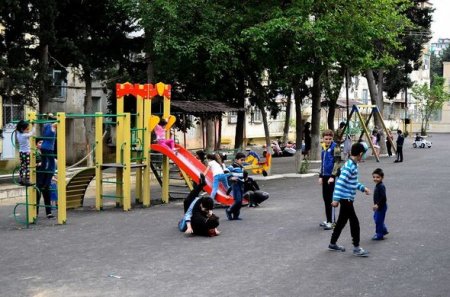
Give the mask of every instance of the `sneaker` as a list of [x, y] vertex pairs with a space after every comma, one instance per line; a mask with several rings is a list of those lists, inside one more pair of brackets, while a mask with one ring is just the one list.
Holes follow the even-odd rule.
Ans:
[[202, 173], [200, 173], [200, 184], [202, 185], [206, 185], [206, 179], [204, 174]]
[[369, 253], [369, 252], [360, 247], [355, 247], [353, 250], [353, 255], [356, 256], [363, 257], [367, 257]]
[[320, 223], [320, 227], [325, 227], [327, 223], [327, 221], [324, 221]]
[[338, 244], [329, 244], [328, 249], [331, 251], [336, 251], [345, 252], [345, 248], [342, 246], [336, 245]]
[[333, 224], [328, 222], [323, 226], [324, 230], [332, 230], [333, 228]]
[[56, 217], [52, 214], [48, 214], [47, 217], [47, 219], [53, 219]]
[[225, 210], [226, 214], [228, 220], [232, 220], [232, 216], [230, 211], [227, 207]]
[[382, 235], [381, 237], [376, 234], [371, 238], [371, 239], [375, 241], [384, 240], [384, 238]]

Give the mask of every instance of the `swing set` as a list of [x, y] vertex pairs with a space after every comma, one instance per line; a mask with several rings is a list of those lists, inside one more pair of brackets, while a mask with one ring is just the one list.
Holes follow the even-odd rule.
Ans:
[[[368, 129], [368, 125], [373, 116], [374, 122], [377, 116], [380, 120], [383, 130], [388, 136], [388, 131], [382, 116], [379, 109], [376, 105], [353, 105], [344, 127], [342, 131], [348, 135], [350, 130], [350, 126], [349, 124], [354, 114], [361, 125], [361, 131], [358, 139], [362, 139], [364, 134], [366, 136], [369, 144], [373, 152], [375, 152], [374, 146], [371, 140], [371, 135]], [[367, 110], [370, 109], [372, 110], [365, 120], [364, 119], [360, 111], [360, 108], [363, 108]], [[392, 139], [386, 138], [391, 144], [395, 152], [396, 152], [396, 148], [394, 143], [393, 143]], [[374, 153], [377, 162], [379, 162], [379, 154]]]

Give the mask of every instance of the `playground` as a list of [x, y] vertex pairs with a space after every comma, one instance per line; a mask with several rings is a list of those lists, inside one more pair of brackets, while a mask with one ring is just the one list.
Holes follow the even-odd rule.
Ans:
[[[259, 176], [258, 184], [272, 196], [259, 207], [242, 209], [242, 221], [226, 221], [223, 208], [214, 210], [220, 218], [221, 235], [213, 238], [186, 236], [177, 230], [177, 222], [182, 216], [182, 202], [154, 205], [149, 208], [137, 206], [128, 211], [113, 207], [99, 213], [95, 207], [96, 190], [94, 183], [87, 190], [85, 200], [89, 207], [67, 211], [68, 222], [61, 225], [55, 220], [40, 220], [28, 228], [14, 221], [12, 210], [17, 201], [2, 201], [0, 208], [0, 242], [2, 274], [0, 278], [0, 296], [303, 296], [449, 296], [448, 269], [450, 262], [447, 237], [449, 224], [448, 171], [450, 164], [447, 150], [437, 149], [450, 146], [450, 134], [432, 135], [432, 154], [413, 148], [410, 137], [405, 142], [405, 162], [393, 164], [393, 158], [381, 157], [378, 163], [372, 156], [360, 165], [360, 181], [373, 190], [371, 172], [379, 166], [384, 169], [389, 208], [386, 221], [391, 232], [384, 241], [376, 242], [370, 240], [374, 230], [371, 196], [357, 195], [355, 206], [361, 224], [361, 245], [371, 253], [368, 258], [353, 257], [350, 252], [336, 253], [326, 250], [332, 233], [319, 227], [323, 214], [323, 203], [317, 177], [293, 177], [293, 157], [273, 159], [272, 178]], [[346, 226], [339, 241], [344, 246], [351, 247], [350, 228]], [[107, 186], [105, 194], [115, 191], [115, 185]]]

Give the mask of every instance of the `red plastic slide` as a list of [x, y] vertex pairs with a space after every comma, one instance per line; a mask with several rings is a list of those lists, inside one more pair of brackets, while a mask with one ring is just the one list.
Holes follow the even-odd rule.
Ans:
[[[191, 153], [183, 147], [176, 145], [177, 154], [168, 147], [163, 145], [155, 144], [151, 144], [151, 150], [161, 153], [171, 159], [178, 167], [189, 175], [194, 182], [199, 183], [200, 173], [204, 172], [207, 167]], [[221, 184], [216, 195], [216, 200], [222, 204], [227, 205], [231, 205], [233, 202], [233, 198], [226, 194], [226, 188], [225, 190]], [[212, 188], [213, 178], [212, 173], [213, 172], [209, 171], [206, 176], [206, 181], [207, 185], [203, 188], [207, 193], [211, 194]]]

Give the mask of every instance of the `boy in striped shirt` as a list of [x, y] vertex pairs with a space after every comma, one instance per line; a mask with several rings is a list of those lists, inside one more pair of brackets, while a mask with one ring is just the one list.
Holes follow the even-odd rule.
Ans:
[[334, 251], [339, 251], [344, 252], [345, 248], [336, 244], [341, 233], [347, 222], [350, 221], [350, 229], [354, 247], [353, 250], [353, 255], [358, 256], [368, 256], [368, 252], [359, 246], [360, 240], [360, 228], [358, 218], [355, 212], [353, 204], [357, 189], [369, 196], [370, 190], [362, 184], [358, 182], [358, 168], [357, 163], [361, 161], [362, 157], [366, 150], [366, 148], [360, 143], [356, 143], [352, 145], [350, 159], [345, 163], [337, 180], [334, 189], [332, 206], [337, 207], [341, 205], [339, 216], [335, 227], [333, 231], [328, 249]]

